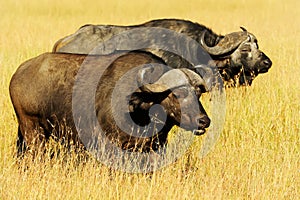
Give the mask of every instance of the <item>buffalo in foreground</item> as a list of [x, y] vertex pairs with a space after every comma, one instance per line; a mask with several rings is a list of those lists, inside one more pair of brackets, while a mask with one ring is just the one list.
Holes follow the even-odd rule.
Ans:
[[[82, 147], [89, 143], [94, 134], [89, 131], [99, 124], [106, 138], [121, 149], [128, 151], [155, 152], [167, 144], [168, 131], [175, 125], [180, 126], [186, 130], [190, 130], [199, 135], [204, 133], [209, 124], [210, 120], [200, 102], [199, 98], [202, 92], [206, 92], [207, 86], [199, 75], [189, 69], [167, 69], [161, 66], [162, 60], [151, 54], [143, 52], [131, 52], [127, 53], [119, 53], [103, 56], [91, 56], [59, 53], [46, 53], [25, 62], [17, 69], [10, 82], [10, 95], [17, 117], [19, 125], [18, 130], [18, 153], [22, 154], [29, 151], [35, 154], [40, 150], [51, 137], [60, 141], [64, 141]], [[90, 88], [95, 85], [95, 94], [90, 94]], [[78, 130], [78, 124], [83, 124], [86, 129]], [[125, 103], [126, 109], [117, 106]], [[118, 85], [119, 80], [126, 81]], [[90, 120], [95, 115], [96, 121]], [[103, 72], [99, 78], [99, 71]], [[75, 115], [82, 112], [82, 116]], [[127, 129], [133, 131], [128, 134]], [[183, 113], [184, 108], [188, 112]], [[85, 115], [88, 111], [92, 112]]]
[[[192, 68], [197, 65], [202, 64], [207, 64], [217, 66], [226, 86], [230, 87], [244, 85], [251, 85], [253, 80], [261, 73], [266, 73], [272, 65], [271, 60], [258, 48], [257, 39], [254, 35], [243, 28], [241, 32], [235, 32], [225, 35], [218, 35], [208, 28], [202, 25], [185, 20], [175, 19], [160, 19], [150, 21], [142, 24], [130, 26], [102, 25], [86, 25], [81, 27], [78, 31], [71, 35], [63, 38], [56, 42], [53, 48], [53, 52], [60, 52], [86, 54], [93, 53], [92, 50], [100, 44], [112, 38], [121, 33], [139, 28], [157, 27], [171, 30], [178, 33], [182, 34], [191, 38], [200, 44], [205, 52], [212, 58], [208, 63], [201, 53], [196, 52], [198, 57], [198, 63], [186, 63], [185, 58], [180, 57], [183, 55], [177, 55], [171, 52], [160, 49], [153, 42], [150, 49], [143, 49], [152, 53], [163, 59], [168, 65], [175, 68], [180, 67]], [[142, 29], [139, 37], [133, 38], [135, 43], [141, 43], [150, 38], [150, 32], [146, 29]], [[169, 45], [176, 44], [178, 38], [164, 38], [169, 41]], [[163, 37], [164, 33], [160, 33], [160, 30], [157, 30], [157, 37]], [[186, 44], [180, 44], [182, 48], [186, 48]], [[151, 39], [150, 43], [155, 40]], [[129, 37], [131, 33], [128, 33]]]

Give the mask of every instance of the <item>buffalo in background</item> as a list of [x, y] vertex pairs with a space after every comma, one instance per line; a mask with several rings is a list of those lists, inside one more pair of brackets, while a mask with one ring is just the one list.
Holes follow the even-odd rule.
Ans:
[[[121, 33], [139, 28], [157, 27], [171, 30], [189, 37], [201, 44], [204, 51], [213, 59], [207, 60], [201, 51], [189, 52], [195, 57], [199, 57], [197, 63], [190, 63], [180, 56], [168, 51], [156, 48], [154, 42], [149, 49], [142, 49], [156, 55], [161, 58], [170, 66], [174, 68], [182, 67], [189, 68], [193, 70], [196, 65], [203, 64], [213, 66], [217, 66], [225, 84], [228, 87], [244, 85], [251, 85], [253, 80], [261, 73], [266, 73], [270, 68], [272, 64], [271, 60], [259, 49], [257, 38], [243, 27], [241, 32], [234, 32], [223, 36], [215, 33], [210, 29], [200, 24], [185, 20], [175, 19], [161, 19], [150, 21], [142, 24], [129, 26], [103, 25], [86, 25], [81, 27], [78, 31], [73, 34], [63, 38], [56, 42], [53, 48], [53, 52], [61, 52], [79, 54], [90, 54], [95, 47]], [[140, 36], [134, 41], [137, 43], [142, 43], [149, 38], [150, 33], [147, 29], [143, 29]], [[167, 42], [171, 45], [177, 42], [176, 38], [166, 38]], [[186, 48], [186, 44], [180, 44], [182, 49]], [[157, 35], [161, 36], [160, 30], [157, 30]]]

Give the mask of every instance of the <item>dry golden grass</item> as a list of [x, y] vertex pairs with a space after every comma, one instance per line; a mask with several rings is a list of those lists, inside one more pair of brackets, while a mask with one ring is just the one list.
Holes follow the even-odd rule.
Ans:
[[[274, 1], [258, 1], [234, 0], [230, 1], [213, 0], [167, 1], [148, 0], [144, 1], [110, 1], [106, 3], [101, 1], [59, 0], [28, 0], [24, 1], [2, 0], [0, 4], [1, 19], [0, 24], [0, 172], [0, 199], [299, 199], [300, 193], [300, 101], [299, 67], [300, 31], [299, 0]], [[72, 162], [51, 161], [31, 163], [28, 169], [24, 171], [17, 169], [14, 158], [17, 129], [17, 121], [9, 98], [8, 87], [11, 76], [22, 62], [43, 52], [50, 51], [56, 40], [77, 30], [81, 25], [89, 23], [98, 24], [132, 24], [139, 23], [152, 19], [167, 17], [183, 18], [202, 23], [223, 34], [237, 30], [243, 25], [259, 39], [260, 48], [273, 60], [273, 67], [267, 74], [261, 75], [255, 80], [252, 87], [227, 90], [227, 110], [225, 127], [221, 136], [213, 151], [203, 159], [198, 158], [201, 139], [177, 162], [152, 175], [130, 174], [111, 172], [104, 167], [92, 161], [85, 164], [76, 165]]]

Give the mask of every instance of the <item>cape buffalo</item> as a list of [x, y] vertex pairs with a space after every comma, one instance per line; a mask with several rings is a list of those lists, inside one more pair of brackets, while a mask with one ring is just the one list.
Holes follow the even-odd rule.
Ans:
[[[39, 148], [43, 147], [50, 137], [82, 147], [92, 142], [94, 128], [99, 125], [107, 138], [119, 148], [130, 151], [155, 152], [167, 143], [167, 134], [175, 124], [187, 130], [193, 130], [196, 135], [203, 134], [211, 122], [199, 100], [200, 94], [207, 91], [207, 86], [199, 75], [189, 69], [168, 69], [160, 64], [164, 63], [161, 59], [147, 52], [128, 52], [126, 53], [116, 53], [111, 55], [93, 56], [58, 53], [46, 53], [24, 62], [17, 70], [10, 81], [10, 94], [19, 124], [18, 131], [18, 151], [20, 155], [29, 149], [35, 155]], [[96, 122], [91, 119], [95, 116]], [[129, 134], [127, 129], [132, 130]], [[121, 105], [126, 105], [124, 109]]]
[[[225, 35], [218, 35], [208, 28], [200, 24], [185, 20], [175, 19], [160, 19], [150, 21], [142, 24], [129, 26], [103, 25], [83, 25], [78, 31], [73, 34], [63, 38], [56, 42], [53, 48], [53, 52], [83, 53], [84, 54], [93, 53], [92, 50], [103, 42], [108, 40], [123, 32], [139, 28], [157, 27], [171, 30], [189, 37], [201, 44], [203, 50], [209, 54], [212, 59], [208, 64], [217, 66], [222, 76], [226, 86], [230, 86], [251, 85], [253, 80], [258, 74], [267, 72], [272, 64], [271, 60], [259, 49], [256, 37], [244, 28], [239, 32], [235, 32]], [[185, 58], [181, 55], [177, 55], [172, 52], [162, 50], [155, 42], [151, 37], [150, 29], [142, 29], [140, 33], [140, 37], [134, 36], [135, 43], [142, 43], [147, 39], [149, 39], [151, 48], [144, 49], [160, 57], [170, 66], [175, 68], [179, 67], [189, 67], [201, 64], [207, 64], [207, 59], [204, 59], [200, 52], [192, 56], [199, 57], [197, 63], [186, 63]], [[165, 41], [169, 40], [168, 46], [178, 43], [177, 38], [164, 38]], [[185, 51], [188, 45], [180, 44], [182, 51]], [[157, 36], [161, 37], [165, 34], [157, 30]], [[129, 37], [133, 33], [128, 33]]]

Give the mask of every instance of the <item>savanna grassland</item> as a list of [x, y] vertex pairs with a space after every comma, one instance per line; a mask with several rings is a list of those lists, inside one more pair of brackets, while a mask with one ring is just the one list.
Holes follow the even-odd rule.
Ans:
[[[226, 1], [216, 0], [163, 1], [153, 0], [104, 1], [56, 0], [0, 0], [0, 169], [0, 199], [299, 199], [300, 191], [300, 54], [300, 4], [298, 0], [288, 0], [284, 1], [274, 0], [259, 1], [231, 0]], [[56, 40], [75, 31], [83, 24], [120, 24], [124, 25], [141, 23], [155, 18], [184, 18], [206, 25], [218, 33], [224, 34], [239, 30], [239, 26], [244, 26], [258, 37], [260, 48], [273, 60], [273, 65], [269, 72], [258, 76], [251, 87], [226, 90], [226, 120], [223, 131], [213, 150], [204, 158], [198, 158], [203, 136], [196, 138], [195, 144], [177, 162], [149, 175], [112, 172], [105, 167], [93, 161], [77, 165], [70, 161], [37, 161], [30, 163], [27, 170], [19, 169], [14, 158], [17, 132], [17, 121], [10, 100], [8, 88], [11, 76], [21, 63], [44, 52], [50, 51]]]

